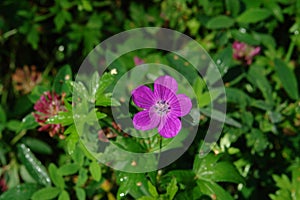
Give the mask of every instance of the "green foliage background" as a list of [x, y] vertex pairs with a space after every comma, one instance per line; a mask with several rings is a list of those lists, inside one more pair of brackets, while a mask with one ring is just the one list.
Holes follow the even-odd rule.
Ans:
[[[78, 0], [35, 0], [27, 1], [1, 0], [0, 5], [0, 96], [1, 100], [0, 113], [0, 179], [5, 180], [8, 190], [0, 195], [0, 199], [136, 199], [144, 200], [159, 199], [211, 199], [215, 200], [248, 199], [300, 200], [300, 102], [299, 98], [300, 76], [300, 0], [155, 0], [147, 1], [131, 0], [127, 1], [117, 0], [106, 1]], [[79, 87], [72, 81], [82, 61], [93, 48], [102, 41], [117, 33], [134, 28], [147, 26], [164, 27], [185, 33], [200, 43], [210, 54], [221, 72], [226, 88], [228, 110], [225, 125], [220, 139], [213, 148], [213, 152], [204, 158], [199, 158], [199, 148], [203, 138], [201, 129], [190, 148], [179, 160], [164, 169], [143, 174], [133, 174], [117, 171], [100, 164], [84, 150], [80, 142], [72, 118], [71, 99], [66, 97], [66, 106], [68, 111], [52, 118], [51, 123], [63, 124], [66, 128], [64, 141], [57, 137], [51, 138], [45, 133], [37, 131], [38, 125], [31, 114], [34, 104], [40, 97], [44, 91], [53, 90], [60, 94], [64, 92], [70, 97], [72, 89]], [[16, 69], [26, 65], [36, 65], [38, 70], [42, 72], [43, 82], [34, 88], [31, 93], [24, 95], [15, 89], [11, 78]], [[133, 57], [138, 56], [149, 62], [160, 62], [175, 66], [178, 71], [182, 70], [182, 61], [161, 53], [145, 51], [131, 53], [125, 58], [121, 58], [117, 65], [120, 74], [134, 66]], [[94, 77], [99, 84], [96, 102], [97, 106], [104, 107], [98, 114], [99, 123], [111, 124], [112, 120], [106, 110], [113, 82], [116, 77], [107, 73], [105, 77]], [[261, 52], [248, 67], [232, 58], [232, 43], [236, 40], [261, 48]], [[206, 130], [209, 120], [204, 109], [209, 108], [211, 99], [203, 81], [190, 75], [202, 115], [199, 126]], [[159, 147], [159, 143], [154, 141], [150, 147], [134, 139], [127, 141], [119, 133], [117, 141], [126, 148], [144, 151]], [[67, 76], [71, 77], [68, 82], [62, 78]]]

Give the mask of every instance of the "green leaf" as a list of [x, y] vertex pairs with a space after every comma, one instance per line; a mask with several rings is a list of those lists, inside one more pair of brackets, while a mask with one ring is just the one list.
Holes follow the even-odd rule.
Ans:
[[74, 161], [80, 166], [82, 166], [84, 162], [84, 158], [85, 158], [84, 154], [79, 146], [77, 145], [75, 149], [74, 150], [73, 154], [71, 156]]
[[210, 181], [198, 180], [197, 183], [198, 187], [200, 188], [201, 192], [211, 197], [213, 197], [213, 199], [228, 200], [233, 200], [233, 197], [226, 191], [220, 186], [216, 183]]
[[8, 129], [15, 132], [19, 132], [20, 130], [21, 125], [22, 127], [22, 123], [20, 121], [16, 120], [12, 120], [8, 121], [6, 125]]
[[64, 66], [60, 68], [53, 82], [53, 90], [58, 94], [66, 93], [67, 96], [70, 92], [69, 84], [72, 79], [72, 70], [70, 66], [71, 65], [64, 65]]
[[35, 138], [30, 137], [26, 137], [22, 139], [22, 142], [26, 145], [34, 152], [42, 154], [49, 155], [53, 153], [51, 146], [43, 141]]
[[208, 178], [216, 182], [226, 182], [239, 183], [243, 183], [244, 181], [243, 177], [241, 176], [233, 164], [228, 162], [218, 162], [218, 163], [214, 165], [213, 169], [209, 172], [207, 170], [207, 173], [212, 173], [211, 176], [207, 176], [210, 177]]
[[15, 187], [8, 190], [2, 194], [1, 193], [0, 200], [9, 200], [18, 199], [27, 200], [31, 199], [31, 197], [40, 187], [40, 185], [32, 183], [23, 183], [25, 184], [18, 185]]
[[5, 123], [7, 119], [6, 116], [5, 110], [3, 108], [1, 104], [0, 106], [0, 123]]
[[269, 1], [264, 5], [272, 11], [273, 15], [277, 18], [279, 22], [283, 22], [284, 21], [284, 17], [280, 6], [276, 3], [271, 1]]
[[196, 177], [194, 176], [196, 176], [194, 172], [190, 170], [173, 170], [169, 172], [164, 176], [169, 178], [167, 178], [163, 179], [168, 181], [168, 182], [174, 177], [176, 178], [177, 182], [181, 183], [187, 186], [190, 186], [194, 184], [194, 182], [189, 181], [192, 180]]
[[169, 200], [175, 199], [174, 198], [178, 190], [178, 188], [176, 178], [172, 178], [171, 182], [168, 184], [167, 189], [167, 194], [169, 198]]
[[56, 164], [51, 163], [48, 168], [51, 179], [53, 181], [54, 185], [62, 189], [65, 187], [64, 179], [63, 178], [58, 169], [55, 165]]
[[251, 98], [245, 93], [241, 90], [234, 88], [226, 88], [226, 92], [227, 102], [234, 103], [239, 106], [242, 107], [244, 107], [250, 104], [251, 100]]
[[271, 12], [269, 10], [261, 8], [252, 8], [254, 9], [249, 9], [247, 10], [243, 13], [237, 18], [237, 21], [241, 23], [256, 23], [262, 21], [267, 18], [271, 15]]
[[198, 179], [208, 180], [216, 182], [226, 182], [239, 183], [243, 183], [244, 181], [243, 177], [239, 174], [234, 165], [226, 161], [218, 162], [221, 156], [220, 154], [218, 155], [209, 154], [205, 157], [200, 159], [197, 155], [194, 162], [194, 168], [193, 168], [196, 174]]
[[21, 161], [26, 168], [30, 175], [39, 183], [43, 185], [48, 186], [51, 184], [51, 181], [46, 169], [42, 164], [34, 155], [29, 148], [27, 148], [24, 144], [20, 144], [17, 146], [18, 150], [18, 156]]
[[253, 35], [246, 32], [242, 32], [239, 30], [232, 30], [231, 33], [234, 39], [239, 41], [244, 42], [251, 45], [259, 45], [260, 43], [260, 42], [256, 40], [256, 39]]
[[39, 39], [39, 34], [37, 29], [39, 28], [38, 25], [37, 26], [36, 24], [32, 26], [26, 36], [28, 43], [31, 44], [32, 47], [35, 51], [38, 47]]
[[246, 135], [247, 141], [247, 145], [250, 147], [252, 147], [252, 151], [251, 151], [254, 155], [255, 151], [257, 153], [261, 153], [266, 149], [269, 144], [268, 140], [264, 133], [257, 129], [252, 129], [250, 134], [248, 134]]
[[151, 196], [151, 195], [148, 191], [148, 181], [144, 174], [140, 173], [133, 173], [119, 172], [117, 175], [117, 179], [118, 183], [120, 186], [118, 190], [117, 195], [118, 199], [120, 199], [121, 195], [127, 195], [128, 193], [135, 199], [137, 199], [143, 196]]
[[227, 0], [225, 1], [226, 3], [226, 8], [228, 12], [229, 10], [229, 14], [233, 16], [237, 16], [240, 10], [240, 1], [232, 0]]
[[219, 16], [214, 17], [207, 22], [206, 27], [210, 29], [217, 29], [228, 28], [232, 26], [233, 26], [234, 22], [235, 21], [231, 18], [227, 16], [223, 15], [219, 15]]
[[79, 170], [79, 172], [78, 179], [76, 185], [76, 186], [80, 186], [79, 187], [84, 185], [88, 178], [88, 174], [87, 176], [88, 171], [86, 169], [82, 168]]
[[272, 176], [275, 182], [276, 182], [276, 186], [282, 189], [290, 190], [293, 187], [292, 184], [287, 176], [288, 175], [282, 174], [281, 177], [277, 175], [273, 174], [275, 175]]
[[32, 113], [29, 113], [29, 114], [25, 116], [22, 120], [21, 129], [29, 130], [34, 129], [39, 125], [35, 120], [34, 115], [33, 117]]
[[59, 168], [59, 173], [63, 176], [67, 176], [77, 173], [80, 168], [80, 166], [78, 164], [74, 163], [67, 163], [69, 164], [65, 164], [60, 167]]
[[85, 200], [86, 198], [86, 194], [84, 189], [77, 187], [75, 189], [76, 195], [78, 199], [79, 200]]
[[68, 112], [60, 112], [56, 115], [47, 119], [46, 123], [49, 124], [61, 124], [62, 126], [66, 126], [70, 125], [74, 123], [73, 116], [73, 114], [74, 113], [66, 111]]
[[58, 198], [58, 200], [70, 200], [70, 197], [67, 191], [63, 190], [60, 194]]
[[111, 97], [113, 95], [109, 93], [105, 94], [97, 95], [96, 100], [96, 106], [119, 106], [120, 104], [117, 100]]
[[269, 81], [268, 80], [264, 74], [264, 69], [262, 66], [256, 65], [252, 65], [248, 72], [247, 79], [255, 86], [259, 88], [267, 102], [272, 106], [274, 105], [274, 101], [272, 97], [272, 88]]
[[66, 140], [67, 142], [67, 149], [69, 154], [72, 155], [74, 152], [76, 148], [76, 144], [78, 143], [79, 137], [76, 131], [75, 125], [73, 125], [68, 128], [73, 127], [73, 129], [74, 131], [68, 136]]
[[292, 70], [288, 67], [286, 63], [279, 59], [275, 59], [275, 70], [285, 90], [291, 99], [298, 100], [299, 98], [299, 94], [297, 80], [295, 75]]
[[21, 165], [19, 169], [20, 177], [21, 175], [22, 180], [24, 180], [24, 182], [31, 183], [36, 183], [36, 182], [32, 177], [27, 170], [24, 165]]
[[157, 191], [155, 185], [154, 187], [150, 181], [148, 181], [148, 189], [150, 193], [153, 197], [157, 198], [159, 195]]
[[57, 14], [54, 19], [54, 23], [55, 25], [57, 30], [60, 31], [66, 23], [67, 22], [72, 20], [72, 16], [68, 11], [62, 10], [61, 11], [56, 13]]
[[41, 199], [45, 200], [49, 200], [54, 198], [58, 196], [61, 191], [61, 189], [53, 187], [45, 187], [47, 188], [43, 188], [34, 193], [32, 197], [32, 200], [41, 200]]
[[92, 176], [95, 181], [100, 181], [102, 173], [101, 175], [101, 168], [99, 163], [95, 161], [94, 161], [90, 163], [89, 170]]

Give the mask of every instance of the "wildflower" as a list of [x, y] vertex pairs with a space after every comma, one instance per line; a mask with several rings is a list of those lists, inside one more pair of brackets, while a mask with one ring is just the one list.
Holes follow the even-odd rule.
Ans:
[[162, 136], [166, 138], [170, 138], [176, 136], [179, 132], [181, 128], [181, 122], [178, 118], [188, 114], [192, 107], [192, 103], [189, 97], [183, 94], [176, 94], [178, 87], [176, 80], [170, 76], [161, 76], [155, 80], [154, 85], [154, 92], [151, 91], [151, 89], [145, 86], [140, 86], [132, 91], [133, 102], [139, 107], [143, 108], [144, 110], [136, 114], [133, 119], [133, 124], [136, 129], [141, 130], [149, 130], [158, 127], [158, 133]]
[[260, 53], [261, 48], [259, 47], [254, 47], [242, 42], [235, 41], [232, 46], [234, 50], [233, 54], [233, 58], [249, 65], [252, 63], [253, 57]]
[[66, 111], [63, 99], [64, 95], [60, 96], [55, 93], [45, 92], [36, 103], [35, 102], [34, 108], [37, 112], [33, 113], [35, 120], [39, 123], [41, 127], [37, 130], [40, 131], [48, 131], [50, 136], [53, 137], [54, 135], [58, 135], [62, 140], [64, 138], [63, 134], [64, 128], [61, 124], [47, 124], [46, 121], [50, 118], [56, 115], [60, 112], [62, 111]]
[[145, 63], [144, 60], [136, 56], [134, 58], [134, 63], [137, 67], [137, 65], [141, 65]]
[[27, 94], [31, 92], [34, 87], [42, 81], [42, 78], [41, 73], [36, 71], [36, 66], [33, 65], [29, 68], [26, 64], [23, 68], [24, 69], [16, 69], [15, 73], [12, 75], [12, 79], [15, 83], [15, 88], [17, 91], [21, 91], [23, 94]]

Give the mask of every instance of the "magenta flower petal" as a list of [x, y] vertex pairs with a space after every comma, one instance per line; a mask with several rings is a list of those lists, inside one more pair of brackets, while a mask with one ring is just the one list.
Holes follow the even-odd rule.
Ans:
[[162, 117], [161, 122], [158, 128], [158, 131], [160, 135], [166, 138], [170, 138], [174, 137], [178, 134], [181, 129], [181, 122], [177, 117], [167, 116], [163, 118]]
[[139, 65], [140, 65], [144, 64], [144, 60], [136, 56], [134, 58], [134, 62], [136, 66]]
[[260, 53], [261, 48], [259, 47], [254, 47], [242, 42], [235, 41], [232, 45], [233, 51], [233, 58], [236, 60], [241, 61], [245, 64], [249, 65], [251, 64], [254, 57], [255, 56]]
[[183, 94], [178, 94], [177, 97], [178, 100], [180, 105], [181, 114], [179, 115], [180, 117], [183, 116], [187, 115], [190, 111], [192, 107], [192, 103], [190, 98]]
[[162, 76], [156, 79], [154, 83], [154, 90], [161, 90], [161, 88], [156, 87], [159, 85], [164, 86], [164, 87], [169, 89], [170, 90], [174, 93], [176, 93], [178, 89], [178, 86], [176, 80], [170, 76], [166, 75], [167, 76]]
[[37, 111], [33, 113], [36, 122], [37, 122], [42, 126], [37, 130], [40, 131], [48, 131], [50, 136], [52, 137], [57, 134], [60, 138], [63, 138], [64, 127], [60, 124], [47, 124], [47, 120], [52, 117], [56, 115], [60, 112], [62, 112], [66, 111], [66, 109], [64, 105], [64, 95], [60, 96], [53, 92], [47, 92], [44, 93], [36, 103], [35, 102], [34, 109]]
[[137, 106], [143, 108], [148, 109], [153, 105], [155, 100], [154, 99], [154, 95], [152, 91], [148, 87], [144, 86], [139, 86], [139, 87], [132, 91], [132, 95], [133, 101]]
[[158, 126], [158, 125], [160, 121], [160, 119], [155, 113], [151, 112], [147, 111], [149, 110], [145, 110], [138, 113], [134, 116], [133, 121], [134, 128], [138, 129], [139, 130], [143, 130], [143, 131], [152, 129]]

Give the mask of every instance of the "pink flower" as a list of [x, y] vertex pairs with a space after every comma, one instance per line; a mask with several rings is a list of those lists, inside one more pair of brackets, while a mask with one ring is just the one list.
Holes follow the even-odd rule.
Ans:
[[252, 63], [253, 57], [260, 53], [261, 48], [259, 47], [254, 47], [242, 42], [235, 41], [232, 46], [234, 51], [233, 54], [233, 58], [249, 65]]
[[136, 66], [141, 65], [145, 63], [144, 60], [136, 56], [134, 58], [134, 63]]
[[15, 73], [12, 75], [12, 79], [15, 84], [14, 85], [15, 89], [22, 92], [24, 94], [30, 93], [35, 86], [40, 83], [41, 83], [42, 79], [41, 73], [36, 71], [36, 66], [32, 65], [30, 68], [26, 65], [22, 68], [24, 69], [16, 69]]
[[50, 118], [56, 115], [60, 112], [62, 111], [66, 111], [63, 100], [64, 96], [64, 95], [60, 96], [55, 93], [56, 92], [50, 93], [49, 91], [44, 93], [36, 103], [35, 102], [34, 108], [37, 112], [33, 113], [35, 120], [42, 126], [37, 130], [40, 131], [45, 131], [49, 132], [49, 134], [52, 138], [54, 135], [58, 135], [62, 140], [64, 137], [63, 133], [64, 131], [64, 127], [60, 124], [47, 124], [46, 121]]
[[189, 97], [183, 94], [176, 94], [178, 87], [176, 80], [170, 76], [161, 76], [155, 80], [154, 85], [154, 91], [152, 92], [150, 88], [145, 86], [140, 86], [133, 90], [132, 93], [133, 102], [139, 107], [144, 109], [144, 110], [136, 114], [133, 119], [133, 124], [135, 129], [142, 130], [149, 130], [158, 127], [158, 133], [162, 136], [166, 138], [171, 138], [176, 136], [179, 132], [181, 128], [181, 122], [179, 118], [188, 114], [192, 107], [192, 103]]

